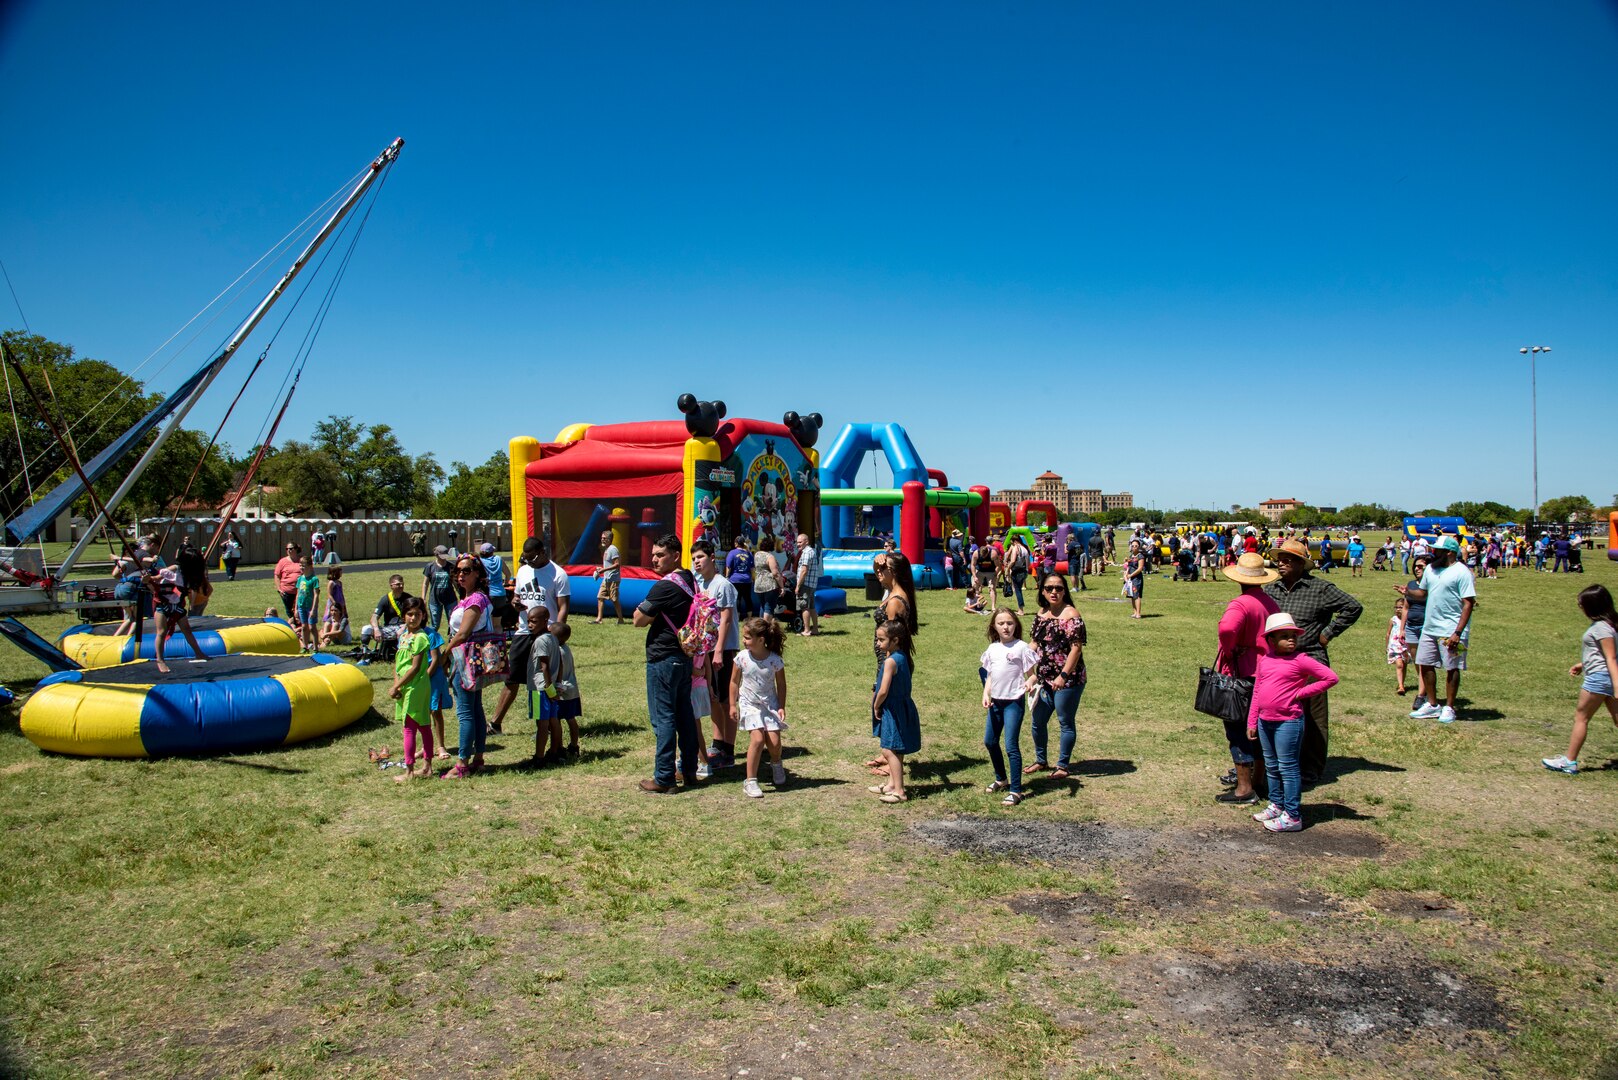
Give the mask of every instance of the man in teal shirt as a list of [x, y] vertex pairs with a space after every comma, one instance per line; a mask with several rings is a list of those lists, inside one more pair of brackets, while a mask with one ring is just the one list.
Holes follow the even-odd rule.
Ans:
[[[1465, 642], [1475, 602], [1475, 585], [1471, 572], [1457, 560], [1460, 545], [1453, 536], [1443, 536], [1432, 547], [1433, 562], [1422, 577], [1419, 589], [1397, 588], [1412, 600], [1426, 602], [1426, 615], [1416, 655], [1422, 694], [1427, 702], [1409, 714], [1412, 719], [1436, 719], [1441, 723], [1452, 723], [1456, 718], [1454, 705], [1465, 663]], [[1440, 666], [1446, 671], [1445, 704], [1436, 705], [1436, 671]]]

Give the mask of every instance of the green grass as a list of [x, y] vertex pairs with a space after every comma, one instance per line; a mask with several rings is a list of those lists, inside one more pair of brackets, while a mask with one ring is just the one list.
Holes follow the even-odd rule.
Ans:
[[[1319, 835], [1372, 832], [1388, 844], [1380, 859], [1200, 860], [1060, 865], [949, 854], [908, 837], [911, 822], [961, 814], [1004, 815], [990, 795], [975, 670], [984, 627], [945, 592], [923, 596], [917, 689], [925, 739], [909, 805], [884, 807], [868, 796], [870, 621], [857, 612], [827, 620], [824, 638], [788, 642], [793, 787], [748, 801], [732, 776], [691, 794], [647, 799], [633, 789], [651, 768], [638, 631], [575, 620], [587, 753], [578, 765], [534, 774], [501, 769], [467, 783], [397, 784], [365, 760], [366, 746], [398, 745], [382, 667], [369, 667], [379, 711], [332, 738], [276, 752], [142, 762], [45, 756], [19, 735], [14, 707], [0, 726], [0, 821], [7, 843], [0, 902], [0, 1075], [390, 1075], [437, 1072], [520, 1076], [637, 1073], [676, 1059], [691, 1073], [785, 1068], [782, 1052], [804, 1053], [799, 1074], [1208, 1075], [1232, 1069], [1218, 1039], [1181, 1037], [1196, 1021], [1167, 1015], [1140, 986], [1139, 965], [1173, 954], [1225, 959], [1270, 955], [1377, 963], [1417, 958], [1497, 989], [1511, 1028], [1440, 1056], [1335, 1048], [1331, 1075], [1590, 1075], [1618, 1029], [1618, 1001], [1606, 958], [1618, 950], [1618, 732], [1596, 722], [1579, 778], [1548, 774], [1537, 759], [1563, 751], [1577, 685], [1565, 675], [1584, 625], [1571, 598], [1592, 580], [1618, 586], [1618, 566], [1593, 556], [1582, 579], [1518, 573], [1483, 584], [1464, 698], [1480, 721], [1444, 727], [1407, 721], [1382, 652], [1394, 576], [1331, 577], [1367, 600], [1367, 616], [1332, 648], [1343, 683], [1331, 696], [1337, 781], [1306, 796]], [[1079, 600], [1091, 631], [1078, 756], [1116, 764], [1072, 789], [1037, 788], [1012, 819], [1114, 823], [1182, 837], [1209, 827], [1257, 829], [1208, 799], [1225, 764], [1218, 726], [1187, 707], [1232, 585], [1149, 583], [1144, 621], [1129, 621], [1113, 574]], [[1315, 922], [1276, 915], [1246, 900], [1257, 885], [1325, 891], [1341, 913]], [[1018, 894], [1096, 895], [1117, 910], [1054, 925], [1007, 908]], [[1127, 905], [1138, 884], [1168, 876], [1195, 881], [1209, 904], [1160, 911]], [[276, 600], [270, 582], [217, 583], [214, 612], [252, 615]], [[1389, 914], [1390, 896], [1442, 897], [1462, 917], [1428, 921]], [[489, 753], [497, 767], [526, 757], [534, 729], [520, 712]], [[367, 610], [387, 576], [354, 564], [344, 574], [353, 610]], [[24, 655], [0, 652], [0, 679], [21, 694], [42, 674]], [[49, 638], [72, 620], [28, 619]]]

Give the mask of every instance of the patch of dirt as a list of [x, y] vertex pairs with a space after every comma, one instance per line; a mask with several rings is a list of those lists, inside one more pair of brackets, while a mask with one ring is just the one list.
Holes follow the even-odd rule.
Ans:
[[1419, 920], [1432, 919], [1461, 922], [1467, 917], [1448, 901], [1434, 894], [1419, 894], [1404, 892], [1381, 892], [1375, 897], [1371, 904], [1380, 912]]
[[1179, 838], [1179, 845], [1192, 853], [1280, 856], [1340, 857], [1345, 858], [1380, 858], [1385, 851], [1386, 843], [1371, 831], [1334, 824], [1307, 827], [1303, 832], [1272, 834], [1260, 828], [1221, 828], [1195, 831]]
[[1138, 1004], [1218, 1035], [1272, 1036], [1316, 1042], [1358, 1053], [1365, 1043], [1398, 1041], [1423, 1034], [1453, 1047], [1470, 1041], [1479, 1033], [1504, 1031], [1506, 1019], [1494, 991], [1434, 966], [1416, 963], [1404, 966], [1319, 965], [1287, 960], [1253, 960], [1219, 963], [1198, 959], [1145, 961], [1145, 972], [1124, 981], [1138, 984], [1125, 990]]
[[1259, 890], [1253, 899], [1256, 904], [1277, 913], [1297, 918], [1326, 918], [1342, 911], [1342, 905], [1325, 894], [1314, 891], [1282, 886]]
[[42, 764], [42, 762], [37, 760], [26, 760], [17, 762], [11, 764], [0, 768], [0, 775], [6, 776], [15, 775]]
[[1157, 834], [1146, 829], [1109, 825], [1100, 822], [1080, 823], [1023, 820], [1017, 821], [971, 816], [925, 820], [913, 824], [908, 830], [922, 841], [950, 850], [984, 855], [1035, 858], [1055, 863], [1080, 862], [1138, 861], [1149, 857], [1162, 846]]

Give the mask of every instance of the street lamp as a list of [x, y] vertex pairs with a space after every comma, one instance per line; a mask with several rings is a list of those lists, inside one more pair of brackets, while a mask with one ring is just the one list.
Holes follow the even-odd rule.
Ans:
[[1537, 478], [1537, 394], [1536, 363], [1538, 354], [1542, 352], [1548, 354], [1552, 349], [1548, 346], [1533, 345], [1535, 346], [1519, 348], [1519, 353], [1531, 356], [1531, 423], [1533, 454], [1533, 490], [1534, 518], [1537, 522], [1539, 515], [1539, 505]]

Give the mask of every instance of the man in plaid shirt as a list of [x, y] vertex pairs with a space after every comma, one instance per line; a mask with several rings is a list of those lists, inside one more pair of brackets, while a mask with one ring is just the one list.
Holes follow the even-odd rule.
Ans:
[[798, 609], [802, 614], [804, 626], [802, 636], [809, 637], [818, 633], [818, 614], [815, 607], [815, 595], [821, 572], [818, 549], [813, 546], [809, 535], [801, 533], [796, 537], [799, 551], [796, 587]]
[[[1360, 619], [1363, 607], [1359, 600], [1326, 581], [1310, 575], [1311, 561], [1307, 545], [1289, 538], [1275, 548], [1276, 561], [1282, 577], [1264, 589], [1277, 604], [1280, 611], [1291, 615], [1299, 627], [1298, 645], [1301, 652], [1329, 666], [1326, 644]], [[1324, 776], [1328, 749], [1328, 694], [1322, 693], [1303, 700], [1305, 727], [1300, 753], [1300, 770], [1305, 783], [1319, 782]]]

